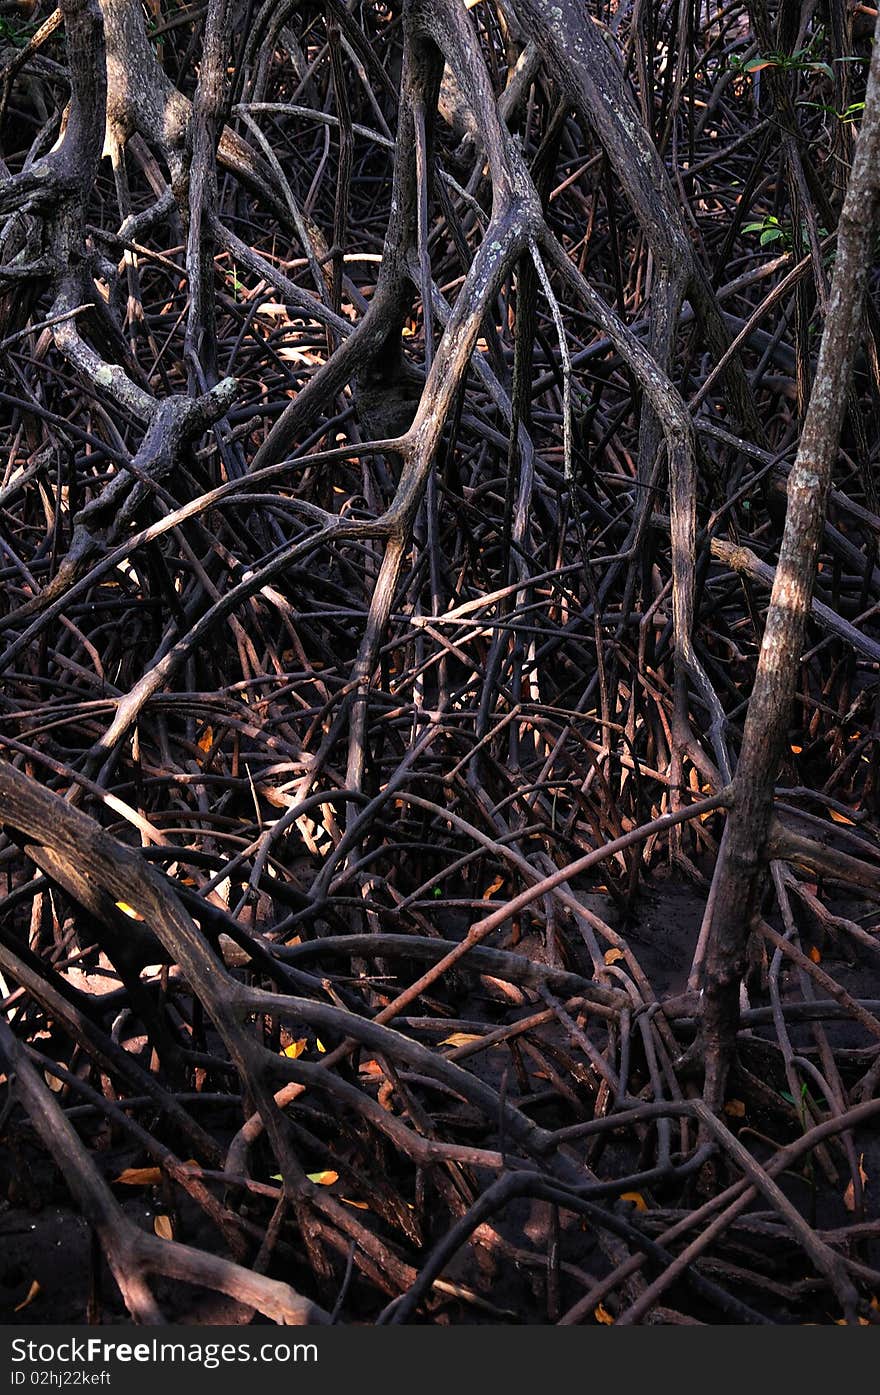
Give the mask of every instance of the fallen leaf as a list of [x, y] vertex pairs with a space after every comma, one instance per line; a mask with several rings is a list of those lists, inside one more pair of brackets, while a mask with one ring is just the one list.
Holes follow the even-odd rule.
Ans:
[[198, 748], [206, 753], [210, 751], [214, 740], [212, 727], [207, 725], [203, 734], [198, 741]]
[[648, 1205], [642, 1194], [636, 1191], [623, 1192], [619, 1199], [625, 1201], [631, 1202], [640, 1213], [648, 1210]]
[[451, 1045], [455, 1047], [459, 1047], [474, 1042], [483, 1041], [482, 1034], [477, 1034], [461, 1032], [456, 1032], [440, 1042], [440, 1045]]
[[608, 1312], [603, 1305], [599, 1304], [594, 1311], [594, 1316], [597, 1322], [603, 1325], [614, 1325], [614, 1318]]
[[338, 1179], [338, 1172], [330, 1170], [325, 1170], [307, 1174], [308, 1179], [314, 1183], [324, 1186], [329, 1186], [334, 1184]]
[[[856, 1208], [854, 1185], [854, 1181], [851, 1179], [844, 1193], [844, 1205], [848, 1211], [853, 1212]], [[863, 1190], [868, 1180], [868, 1176], [863, 1167], [864, 1157], [864, 1152], [859, 1156], [858, 1173]]]
[[297, 1059], [307, 1048], [307, 1039], [300, 1039], [290, 1043], [282, 1049], [280, 1054], [292, 1059]]
[[125, 901], [120, 900], [115, 903], [118, 909], [131, 918], [137, 921], [143, 921], [144, 917]]
[[484, 892], [482, 898], [484, 900], [490, 899], [503, 887], [504, 878], [498, 875]]
[[43, 1071], [44, 1079], [49, 1089], [54, 1093], [60, 1093], [64, 1087], [64, 1081], [49, 1071]]
[[363, 1210], [370, 1210], [369, 1205], [365, 1202], [345, 1197], [339, 1197], [338, 1199], [348, 1205]]
[[745, 1116], [746, 1112], [746, 1108], [744, 1102], [738, 1099], [729, 1099], [724, 1106], [724, 1111], [729, 1117], [736, 1118], [741, 1118]]
[[326, 1053], [326, 1048], [320, 1039], [316, 1037], [316, 1046], [319, 1053], [324, 1054]]
[[173, 1226], [170, 1217], [164, 1214], [157, 1214], [154, 1218], [153, 1227], [156, 1235], [167, 1240], [173, 1239]]
[[26, 1308], [38, 1295], [41, 1290], [41, 1286], [37, 1280], [33, 1280], [30, 1285], [27, 1295], [19, 1304], [15, 1306], [14, 1311], [19, 1312]]
[[799, 745], [791, 745], [790, 749], [792, 753], [798, 755], [802, 753], [803, 748]]
[[359, 1068], [359, 1073], [369, 1077], [379, 1077], [384, 1076], [384, 1071], [380, 1063], [373, 1058], [362, 1063]]
[[808, 958], [815, 964], [819, 964], [821, 961], [821, 954], [816, 946], [811, 946], [808, 951]]
[[159, 1167], [151, 1166], [152, 1167], [132, 1168], [126, 1169], [115, 1179], [115, 1183], [132, 1186], [149, 1186], [160, 1185], [162, 1178], [162, 1172]]
[[832, 808], [829, 812], [831, 818], [835, 823], [851, 826], [855, 826], [855, 821]]
[[624, 953], [620, 948], [611, 948], [604, 953], [604, 961], [606, 965], [610, 966], [626, 957]]

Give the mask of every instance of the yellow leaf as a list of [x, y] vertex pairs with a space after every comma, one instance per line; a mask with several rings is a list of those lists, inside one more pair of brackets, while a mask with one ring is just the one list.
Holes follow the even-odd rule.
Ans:
[[455, 1032], [439, 1043], [442, 1045], [451, 1045], [455, 1047], [463, 1046], [473, 1042], [482, 1041], [483, 1037], [479, 1034], [460, 1032]]
[[30, 1285], [27, 1295], [22, 1302], [15, 1306], [14, 1311], [18, 1312], [24, 1309], [37, 1297], [41, 1290], [41, 1286], [37, 1280], [33, 1280]]
[[836, 823], [851, 826], [855, 826], [854, 820], [840, 813], [834, 809], [829, 809], [829, 813], [832, 820]]
[[746, 1108], [743, 1101], [736, 1099], [729, 1099], [724, 1106], [724, 1111], [729, 1117], [736, 1118], [741, 1118], [745, 1116], [746, 1112]]
[[[844, 1193], [844, 1205], [848, 1211], [853, 1212], [856, 1206], [854, 1187], [854, 1181], [851, 1179]], [[864, 1152], [859, 1156], [858, 1172], [863, 1189], [868, 1180], [868, 1176], [863, 1167], [864, 1157]]]
[[162, 1178], [162, 1170], [158, 1167], [132, 1168], [126, 1169], [115, 1179], [115, 1183], [132, 1186], [149, 1186], [160, 1185]]
[[614, 1325], [614, 1319], [608, 1312], [603, 1305], [599, 1304], [594, 1311], [594, 1316], [597, 1322], [603, 1325]]
[[494, 896], [496, 892], [500, 890], [504, 883], [504, 878], [498, 875], [484, 892], [482, 899], [487, 900]]
[[324, 1054], [326, 1053], [326, 1048], [320, 1039], [316, 1037], [316, 1046], [319, 1053]]
[[647, 1211], [648, 1207], [647, 1203], [641, 1193], [634, 1191], [621, 1193], [620, 1200], [631, 1202], [639, 1212]]
[[307, 1044], [307, 1039], [300, 1039], [290, 1043], [282, 1049], [280, 1054], [292, 1059], [297, 1059], [306, 1050]]
[[821, 961], [821, 954], [816, 946], [811, 946], [808, 951], [808, 958], [815, 964], [819, 964]]
[[369, 1205], [365, 1202], [345, 1197], [339, 1197], [339, 1200], [350, 1206], [363, 1210], [370, 1210]]
[[604, 953], [604, 961], [606, 965], [610, 966], [626, 957], [624, 953], [620, 948], [612, 948]]
[[120, 900], [115, 903], [118, 909], [131, 918], [137, 921], [143, 921], [144, 917], [125, 901]]
[[325, 1170], [307, 1174], [308, 1179], [317, 1185], [330, 1186], [334, 1184], [338, 1179], [338, 1172], [330, 1170]]
[[164, 1214], [157, 1214], [154, 1218], [153, 1227], [156, 1235], [167, 1240], [173, 1239], [173, 1226], [170, 1217]]

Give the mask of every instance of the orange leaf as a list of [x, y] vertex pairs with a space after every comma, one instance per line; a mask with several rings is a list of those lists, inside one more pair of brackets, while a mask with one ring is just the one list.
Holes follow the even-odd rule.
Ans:
[[487, 900], [491, 898], [498, 891], [503, 887], [504, 878], [498, 875], [484, 892], [482, 899]]
[[22, 1302], [15, 1306], [14, 1311], [18, 1312], [24, 1309], [37, 1297], [41, 1290], [41, 1286], [37, 1280], [33, 1280], [30, 1285], [27, 1295]]
[[154, 1218], [153, 1227], [156, 1235], [167, 1240], [173, 1239], [173, 1227], [172, 1222], [169, 1216], [165, 1214], [157, 1214]]
[[724, 1111], [729, 1117], [736, 1118], [741, 1118], [745, 1116], [746, 1112], [746, 1108], [744, 1102], [738, 1099], [729, 1099], [724, 1106]]
[[634, 1191], [622, 1193], [619, 1199], [625, 1201], [631, 1202], [639, 1212], [648, 1211], [648, 1205], [641, 1193]]
[[625, 958], [624, 952], [618, 948], [612, 948], [604, 953], [604, 961], [606, 965], [610, 966], [619, 961]]
[[833, 822], [849, 826], [855, 826], [854, 820], [840, 813], [833, 808], [828, 811]]
[[594, 1309], [594, 1317], [597, 1322], [603, 1325], [614, 1325], [614, 1319], [601, 1304]]
[[115, 1179], [115, 1183], [132, 1186], [149, 1186], [160, 1185], [163, 1173], [158, 1166], [126, 1169]]
[[808, 951], [808, 958], [815, 964], [819, 964], [821, 961], [821, 954], [816, 946], [811, 946]]
[[317, 1185], [330, 1186], [334, 1184], [338, 1179], [338, 1173], [331, 1170], [325, 1170], [307, 1174], [308, 1179]]
[[350, 1206], [363, 1210], [370, 1210], [369, 1205], [365, 1202], [345, 1197], [339, 1197], [339, 1200]]
[[198, 741], [198, 748], [207, 754], [211, 750], [214, 740], [212, 726], [207, 726]]
[[[844, 1193], [844, 1205], [848, 1211], [853, 1212], [856, 1205], [854, 1187], [854, 1181], [851, 1179]], [[859, 1156], [858, 1172], [863, 1189], [868, 1180], [868, 1176], [863, 1167], [864, 1157], [864, 1152]]]

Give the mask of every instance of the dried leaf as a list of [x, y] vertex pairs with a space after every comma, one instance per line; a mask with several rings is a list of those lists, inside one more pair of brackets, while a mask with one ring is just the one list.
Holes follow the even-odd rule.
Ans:
[[625, 953], [620, 949], [615, 947], [606, 951], [604, 955], [604, 961], [606, 965], [610, 966], [619, 961], [625, 959]]
[[211, 750], [214, 740], [213, 731], [211, 726], [207, 726], [198, 741], [198, 748], [207, 754]]
[[451, 1045], [455, 1047], [459, 1047], [474, 1042], [483, 1041], [482, 1034], [477, 1034], [462, 1032], [456, 1032], [440, 1042], [440, 1045]]
[[153, 1227], [156, 1235], [167, 1240], [173, 1239], [173, 1227], [172, 1222], [169, 1216], [165, 1214], [157, 1214], [154, 1218]]
[[603, 1305], [599, 1304], [594, 1311], [594, 1317], [597, 1322], [603, 1325], [614, 1325], [614, 1319], [608, 1312]]
[[[852, 1213], [856, 1207], [854, 1181], [850, 1180], [843, 1197], [845, 1208]], [[864, 1159], [864, 1152], [859, 1156], [858, 1172], [862, 1188], [864, 1188], [869, 1179], [863, 1165]]]
[[378, 1060], [371, 1059], [361, 1063], [359, 1070], [360, 1074], [370, 1077], [380, 1077], [384, 1076], [384, 1071]]
[[828, 811], [833, 822], [849, 826], [855, 826], [855, 821], [832, 808]]
[[137, 921], [143, 921], [144, 917], [130, 905], [126, 901], [118, 900], [115, 904], [124, 914]]
[[280, 1054], [292, 1059], [297, 1059], [307, 1048], [307, 1039], [300, 1039], [290, 1043], [282, 1049]]
[[330, 1170], [325, 1170], [307, 1174], [308, 1179], [317, 1185], [330, 1186], [334, 1184], [338, 1179], [338, 1172]]
[[821, 961], [821, 954], [819, 950], [816, 946], [810, 946], [808, 952], [809, 959], [815, 964], [819, 964]]
[[43, 1070], [44, 1079], [49, 1089], [54, 1093], [60, 1093], [64, 1088], [64, 1081], [48, 1070]]
[[149, 1167], [126, 1169], [115, 1179], [115, 1183], [132, 1186], [151, 1186], [160, 1185], [162, 1178], [162, 1170], [154, 1165]]
[[26, 1308], [41, 1292], [41, 1286], [37, 1280], [33, 1280], [30, 1285], [27, 1295], [19, 1304], [15, 1306], [14, 1312], [19, 1312]]
[[482, 900], [490, 900], [504, 885], [504, 877], [499, 875], [492, 882], [483, 893]]
[[348, 1205], [363, 1210], [370, 1210], [369, 1205], [365, 1202], [345, 1197], [339, 1197], [338, 1199]]
[[620, 1200], [627, 1201], [633, 1204], [638, 1212], [648, 1211], [648, 1205], [641, 1193], [636, 1191], [630, 1191], [621, 1193]]
[[746, 1109], [744, 1102], [738, 1099], [729, 1099], [724, 1106], [724, 1113], [733, 1118], [741, 1118], [745, 1117]]

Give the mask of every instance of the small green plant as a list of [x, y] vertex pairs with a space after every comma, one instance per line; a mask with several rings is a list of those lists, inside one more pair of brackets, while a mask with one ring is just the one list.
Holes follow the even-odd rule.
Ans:
[[745, 61], [734, 54], [729, 61], [732, 71], [744, 74], [753, 74], [768, 68], [773, 68], [785, 71], [818, 72], [833, 79], [833, 69], [826, 61], [816, 58], [811, 48], [801, 48], [790, 54], [786, 54], [779, 51], [772, 51], [765, 55], [759, 54]]
[[746, 224], [742, 230], [746, 233], [760, 233], [759, 241], [761, 246], [766, 246], [780, 241], [783, 246], [789, 246], [791, 241], [790, 233], [783, 226], [775, 215], [767, 213], [762, 220]]
[[4, 17], [0, 17], [0, 41], [4, 40], [19, 48], [24, 47], [35, 32], [38, 26], [34, 24], [22, 24]]
[[[748, 233], [758, 233], [760, 245], [764, 247], [778, 242], [781, 249], [788, 251], [794, 250], [793, 230], [786, 226], [773, 214], [767, 214], [759, 221], [754, 221], [744, 225], [743, 232]], [[801, 223], [801, 244], [806, 245], [810, 239], [806, 223]], [[828, 230], [823, 226], [818, 226], [817, 231], [820, 240], [828, 237]]]
[[864, 101], [850, 103], [844, 110], [839, 111], [831, 105], [815, 102], [805, 101], [797, 104], [801, 106], [810, 107], [819, 110], [843, 124], [852, 124], [860, 120], [864, 111], [865, 105]]

